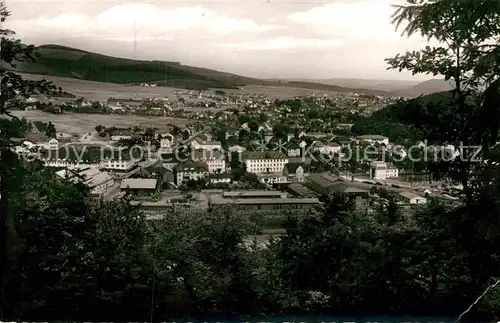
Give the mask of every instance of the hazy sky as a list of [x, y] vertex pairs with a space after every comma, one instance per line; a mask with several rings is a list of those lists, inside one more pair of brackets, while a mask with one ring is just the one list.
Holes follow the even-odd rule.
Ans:
[[[271, 78], [317, 78], [349, 77], [356, 78], [413, 79], [411, 74], [386, 71], [385, 59], [405, 50], [422, 48], [427, 44], [419, 37], [403, 39], [390, 23], [390, 16], [394, 10], [390, 5], [402, 0], [288, 1], [265, 0], [199, 1], [110, 1], [84, 0], [62, 1], [27, 0], [7, 0], [7, 4], [12, 13], [6, 25], [14, 30], [23, 41], [38, 44], [60, 44], [121, 57], [134, 57], [134, 28], [136, 32], [137, 48], [135, 55], [138, 59], [175, 60], [186, 64], [218, 69], [249, 76]], [[429, 79], [427, 75], [417, 79]]]

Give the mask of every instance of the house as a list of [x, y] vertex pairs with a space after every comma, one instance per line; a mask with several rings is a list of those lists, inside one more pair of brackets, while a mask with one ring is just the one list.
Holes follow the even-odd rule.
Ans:
[[190, 144], [192, 149], [199, 150], [199, 149], [208, 150], [222, 150], [222, 146], [221, 142], [217, 141], [209, 142], [211, 141], [205, 142], [202, 141], [198, 138], [193, 139]]
[[301, 148], [298, 143], [292, 142], [287, 148], [287, 153], [288, 157], [296, 157], [301, 156]]
[[132, 158], [117, 158], [115, 159], [106, 159], [101, 162], [100, 167], [107, 170], [116, 171], [129, 171], [136, 167], [138, 163], [138, 161]]
[[427, 199], [425, 198], [410, 192], [401, 192], [399, 195], [402, 202], [406, 204], [423, 204], [427, 202]]
[[97, 167], [86, 167], [88, 168], [74, 170], [66, 169], [61, 170], [55, 173], [57, 176], [65, 180], [68, 180], [74, 183], [78, 182], [82, 183], [89, 188], [92, 195], [101, 195], [105, 194], [110, 187], [114, 185], [114, 179], [109, 173], [100, 171]]
[[286, 176], [281, 173], [257, 173], [257, 176], [260, 182], [266, 184], [270, 184], [270, 185], [274, 184], [283, 183], [287, 183], [288, 181]]
[[175, 141], [175, 138], [170, 134], [161, 134], [160, 137], [160, 149], [165, 148], [170, 148], [174, 145]]
[[192, 160], [194, 161], [205, 162], [208, 168], [209, 173], [221, 173], [225, 172], [226, 168], [226, 163], [224, 154], [219, 150], [209, 150], [199, 149], [192, 151]]
[[343, 179], [337, 176], [324, 173], [322, 174], [312, 174], [306, 178], [305, 185], [307, 187], [318, 194], [327, 196], [334, 192], [339, 190], [345, 182]]
[[203, 162], [185, 161], [187, 162], [182, 162], [175, 166], [173, 169], [175, 184], [180, 186], [184, 181], [191, 180], [198, 180], [206, 178], [209, 175], [208, 166]]
[[255, 151], [245, 151], [243, 154], [243, 159], [246, 166], [247, 172], [252, 173], [282, 173], [284, 167], [288, 162], [288, 157], [284, 153], [277, 151], [267, 151], [263, 152]]
[[59, 141], [57, 139], [53, 138], [51, 140], [50, 139], [46, 145], [46, 146], [48, 150], [55, 150], [59, 149]]
[[382, 145], [389, 146], [389, 138], [384, 136], [378, 135], [364, 135], [356, 137], [356, 139], [358, 144], [362, 142], [366, 142], [372, 144], [378, 144]]
[[155, 178], [159, 180], [161, 186], [174, 182], [173, 172], [162, 165], [164, 164], [156, 164], [145, 168], [144, 170], [151, 178]]
[[289, 183], [290, 182], [305, 182], [306, 170], [306, 165], [303, 163], [289, 163], [287, 164], [286, 164], [283, 171], [283, 175], [287, 177]]
[[131, 192], [134, 196], [152, 196], [158, 193], [159, 189], [159, 181], [156, 179], [132, 178], [128, 178], [122, 180], [120, 187], [121, 191], [127, 191]]
[[386, 180], [388, 178], [395, 178], [399, 176], [399, 172], [397, 168], [392, 165], [382, 161], [375, 161], [370, 163], [370, 179], [382, 180]]
[[338, 143], [334, 142], [327, 142], [315, 141], [314, 143], [313, 152], [319, 152], [324, 155], [331, 156], [338, 154], [341, 152], [342, 148]]
[[241, 154], [245, 151], [246, 151], [246, 148], [238, 145], [234, 145], [236, 146], [229, 147], [228, 151], [231, 153], [235, 153], [234, 152]]
[[214, 173], [209, 175], [209, 183], [212, 184], [230, 184], [232, 181], [231, 175], [227, 173]]

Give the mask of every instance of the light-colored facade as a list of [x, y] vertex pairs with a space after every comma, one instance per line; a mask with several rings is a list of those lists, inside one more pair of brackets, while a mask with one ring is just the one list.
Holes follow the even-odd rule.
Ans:
[[130, 170], [137, 165], [137, 161], [136, 161], [132, 159], [124, 160], [126, 159], [108, 159], [110, 160], [105, 160], [101, 162], [100, 167], [109, 170], [126, 171]]
[[209, 173], [221, 173], [225, 172], [226, 168], [226, 162], [225, 157], [220, 150], [206, 150], [201, 149], [197, 150], [193, 150], [192, 155], [193, 159], [191, 160], [198, 162], [203, 162], [207, 165]]
[[46, 148], [49, 150], [55, 150], [59, 149], [59, 141], [56, 139], [55, 138], [51, 139], [46, 145]]
[[261, 173], [256, 175], [258, 176], [260, 182], [266, 184], [288, 183], [287, 177], [281, 173]]
[[380, 144], [380, 145], [384, 144], [385, 146], [389, 146], [389, 138], [384, 136], [378, 135], [364, 135], [356, 137], [356, 139], [358, 143], [363, 142], [365, 142], [373, 144]]
[[425, 204], [427, 201], [427, 199], [418, 195], [414, 194], [410, 192], [403, 192], [399, 194], [399, 195], [403, 203], [410, 204]]
[[221, 142], [216, 142], [218, 141], [212, 142], [201, 142], [196, 139], [191, 142], [191, 147], [194, 149], [199, 150], [197, 149], [210, 150], [222, 150], [222, 146]]
[[289, 160], [287, 156], [280, 152], [253, 152], [253, 151], [243, 156], [245, 163], [247, 172], [259, 174], [260, 173], [282, 173], [284, 166], [288, 164]]
[[181, 163], [175, 166], [173, 170], [175, 183], [177, 185], [181, 185], [184, 181], [191, 180], [198, 180], [206, 178], [209, 174], [208, 167], [205, 163], [185, 162], [187, 163]]
[[399, 172], [397, 168], [392, 165], [386, 163], [382, 161], [375, 161], [370, 164], [370, 177], [371, 179], [380, 180], [385, 180], [389, 178], [395, 178], [399, 176]]

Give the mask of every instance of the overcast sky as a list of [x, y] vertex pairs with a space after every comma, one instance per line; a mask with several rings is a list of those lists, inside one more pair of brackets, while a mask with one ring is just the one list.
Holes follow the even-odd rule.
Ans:
[[[274, 78], [305, 78], [316, 79], [340, 77], [346, 78], [415, 79], [409, 74], [387, 71], [384, 59], [406, 50], [422, 48], [427, 44], [420, 37], [402, 38], [390, 23], [390, 16], [393, 11], [392, 4], [401, 0], [286, 1], [265, 0], [199, 1], [110, 1], [84, 0], [62, 1], [27, 0], [7, 0], [7, 4], [12, 13], [6, 25], [14, 30], [23, 41], [38, 44], [60, 44], [111, 55], [143, 59], [174, 60], [184, 64], [212, 68], [253, 77]], [[136, 32], [137, 48], [134, 55], [134, 28]], [[419, 76], [419, 80], [428, 79], [428, 76]]]

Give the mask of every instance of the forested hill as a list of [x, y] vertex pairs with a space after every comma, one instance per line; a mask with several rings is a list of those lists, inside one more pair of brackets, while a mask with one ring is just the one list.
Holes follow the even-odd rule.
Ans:
[[[389, 137], [392, 142], [403, 144], [409, 142], [413, 142], [424, 139], [438, 142], [451, 137], [452, 125], [460, 121], [461, 115], [455, 110], [455, 99], [452, 91], [445, 91], [432, 94], [408, 100], [402, 100], [375, 112], [370, 116], [359, 119], [354, 125], [352, 129], [353, 133], [357, 135], [368, 134], [379, 134]], [[475, 103], [471, 97], [468, 103], [473, 108]]]
[[[389, 95], [389, 92], [365, 89], [348, 88], [332, 85], [328, 85], [310, 82], [296, 82], [261, 80], [205, 68], [183, 65], [178, 62], [161, 61], [157, 60], [149, 61], [113, 57], [59, 45], [43, 45], [38, 47], [39, 56], [35, 62], [29, 61], [19, 62], [13, 70], [24, 73], [83, 79], [83, 80], [114, 83], [127, 84], [154, 83], [158, 85], [192, 89], [220, 88], [235, 89], [245, 85], [257, 85], [304, 88], [308, 89], [341, 92], [355, 92], [376, 95]], [[4, 67], [11, 68], [4, 63]]]

